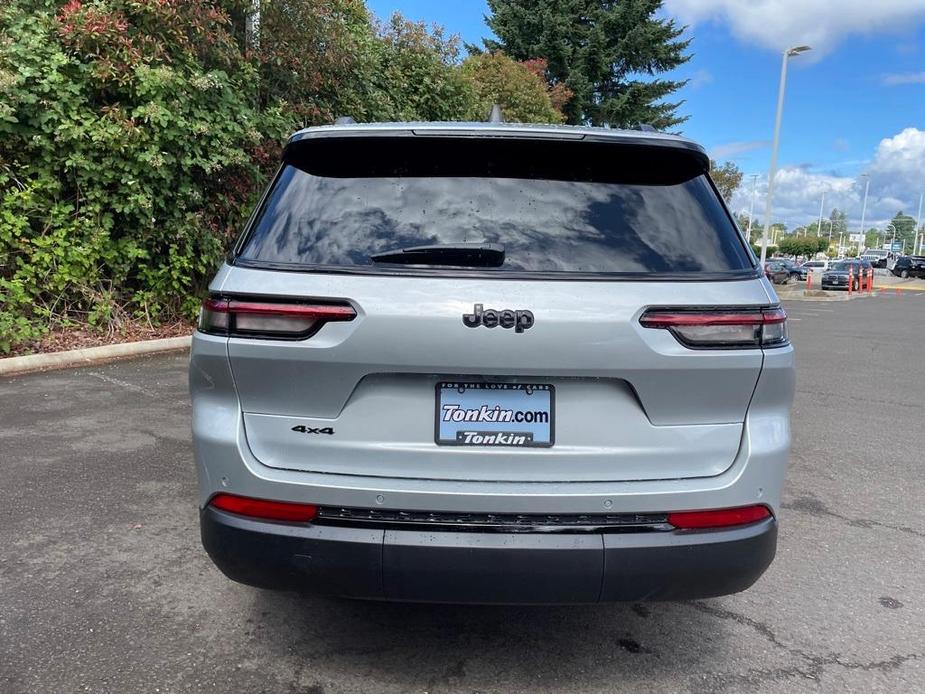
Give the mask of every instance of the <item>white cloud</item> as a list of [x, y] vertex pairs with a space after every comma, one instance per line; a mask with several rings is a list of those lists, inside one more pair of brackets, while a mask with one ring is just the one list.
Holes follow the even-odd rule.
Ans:
[[705, 69], [698, 69], [689, 79], [688, 86], [694, 89], [698, 89], [714, 81], [714, 77], [712, 73]]
[[[925, 130], [907, 128], [894, 136], [881, 140], [866, 170], [870, 177], [870, 187], [865, 227], [876, 226], [882, 227], [900, 210], [915, 216], [917, 212], [919, 196], [925, 189]], [[775, 222], [783, 221], [791, 228], [807, 224], [818, 218], [820, 202], [825, 191], [825, 217], [836, 207], [848, 213], [850, 229], [855, 230], [859, 227], [864, 187], [864, 179], [820, 172], [796, 166], [784, 166], [777, 174], [774, 199], [773, 216]], [[751, 181], [745, 181], [733, 197], [732, 208], [735, 212], [748, 211], [751, 191]], [[755, 211], [757, 218], [763, 218], [765, 208], [766, 180], [762, 179], [758, 183]]]
[[764, 140], [756, 140], [754, 141], [736, 141], [718, 145], [712, 148], [709, 153], [712, 158], [717, 159], [733, 159], [738, 155], [746, 153], [755, 150], [764, 148], [770, 146], [770, 141]]
[[883, 75], [880, 82], [885, 86], [895, 86], [911, 84], [925, 84], [925, 71], [921, 72], [905, 73], [894, 73]]
[[711, 20], [727, 21], [733, 34], [742, 41], [756, 43], [769, 49], [782, 50], [790, 46], [805, 44], [812, 45], [817, 55], [828, 51], [849, 34], [868, 34], [889, 31], [908, 31], [910, 26], [925, 21], [925, 0], [667, 0], [666, 9], [686, 23], [694, 24]]
[[925, 131], [910, 127], [891, 138], [885, 138], [880, 142], [870, 169], [872, 187], [877, 180], [884, 194], [901, 201], [906, 200], [906, 213], [911, 207], [910, 201], [915, 200], [917, 205], [918, 194], [925, 191]]

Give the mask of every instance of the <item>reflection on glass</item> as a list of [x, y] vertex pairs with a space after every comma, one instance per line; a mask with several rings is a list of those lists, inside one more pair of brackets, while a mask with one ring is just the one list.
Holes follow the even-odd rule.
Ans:
[[341, 178], [314, 176], [289, 165], [282, 172], [243, 251], [242, 257], [266, 262], [345, 266], [370, 265], [370, 255], [399, 247], [467, 242], [501, 243], [507, 252], [502, 271], [621, 273], [658, 272], [689, 273], [740, 270], [752, 267], [729, 219], [708, 182], [701, 176], [675, 185], [635, 185], [600, 182], [484, 177], [397, 177]]

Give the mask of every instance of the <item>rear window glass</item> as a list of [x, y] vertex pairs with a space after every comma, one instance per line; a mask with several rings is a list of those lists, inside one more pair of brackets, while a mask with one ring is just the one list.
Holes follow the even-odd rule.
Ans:
[[406, 137], [386, 138], [320, 139], [287, 151], [286, 161], [238, 254], [245, 261], [304, 267], [411, 271], [422, 266], [400, 266], [372, 262], [371, 256], [399, 248], [466, 243], [493, 243], [503, 245], [505, 256], [502, 266], [462, 269], [483, 273], [506, 272], [640, 274], [742, 273], [754, 267], [737, 231], [703, 172], [697, 155], [676, 149], [570, 142]]

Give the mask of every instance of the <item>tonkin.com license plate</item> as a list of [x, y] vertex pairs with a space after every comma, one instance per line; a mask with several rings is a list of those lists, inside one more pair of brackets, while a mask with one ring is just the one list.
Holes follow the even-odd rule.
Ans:
[[554, 386], [545, 384], [440, 382], [436, 388], [436, 407], [435, 440], [438, 445], [481, 446], [548, 447], [554, 444]]

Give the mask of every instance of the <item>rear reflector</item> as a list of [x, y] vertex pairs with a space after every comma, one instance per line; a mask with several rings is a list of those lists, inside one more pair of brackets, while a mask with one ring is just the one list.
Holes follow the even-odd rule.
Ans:
[[223, 493], [219, 493], [209, 502], [212, 507], [235, 514], [258, 519], [297, 522], [309, 522], [317, 516], [317, 506], [308, 504], [263, 500]]
[[246, 337], [289, 339], [304, 339], [316, 333], [325, 323], [354, 320], [356, 311], [349, 304], [315, 304], [281, 303], [210, 298], [203, 301], [198, 326], [199, 330], [206, 333]]
[[770, 510], [763, 505], [701, 511], [693, 511], [669, 513], [667, 517], [668, 523], [679, 529], [699, 529], [722, 528], [749, 524], [772, 517]]
[[763, 347], [779, 347], [789, 344], [786, 323], [786, 315], [781, 307], [753, 309], [712, 309], [708, 310], [682, 309], [650, 309], [639, 319], [642, 327], [669, 330], [680, 343], [693, 348], [745, 349]]

